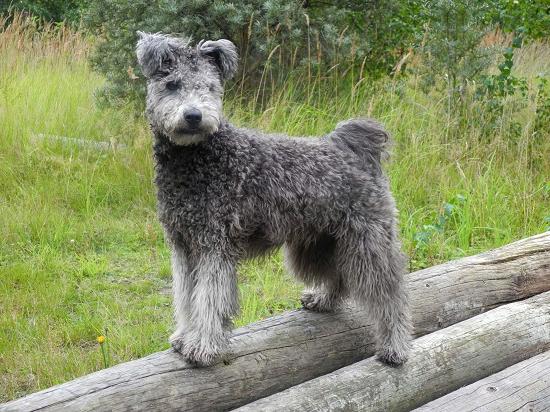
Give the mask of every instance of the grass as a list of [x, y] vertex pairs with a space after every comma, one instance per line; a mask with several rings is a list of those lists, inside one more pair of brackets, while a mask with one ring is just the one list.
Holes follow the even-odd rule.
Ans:
[[[167, 338], [171, 328], [170, 259], [156, 217], [149, 129], [143, 117], [135, 117], [129, 108], [101, 110], [95, 107], [93, 93], [104, 81], [87, 67], [86, 55], [93, 40], [59, 27], [50, 27], [39, 34], [29, 22], [18, 19], [0, 34], [0, 234], [3, 240], [0, 245], [0, 403], [102, 368], [103, 356], [95, 338], [106, 334], [111, 365], [167, 348]], [[536, 87], [530, 87], [531, 98], [519, 110], [512, 100], [505, 106], [507, 120], [487, 132], [483, 104], [472, 100], [460, 117], [447, 115], [445, 97], [435, 91], [423, 93], [415, 77], [375, 83], [331, 75], [322, 79], [293, 74], [272, 93], [228, 93], [226, 109], [235, 123], [298, 135], [317, 135], [331, 130], [337, 121], [357, 115], [377, 116], [392, 132], [396, 143], [392, 161], [387, 167], [400, 211], [402, 237], [413, 269], [472, 254], [547, 230], [550, 207], [550, 141], [547, 129], [536, 140], [533, 133]], [[236, 322], [239, 326], [296, 306], [301, 288], [285, 271], [279, 253], [262, 261], [245, 263], [239, 270], [242, 312]], [[533, 83], [536, 73], [550, 70], [550, 44], [538, 43], [522, 50], [515, 67]], [[120, 143], [127, 146], [106, 151], [40, 138], [38, 133]], [[512, 133], [512, 120], [519, 125], [519, 132]]]

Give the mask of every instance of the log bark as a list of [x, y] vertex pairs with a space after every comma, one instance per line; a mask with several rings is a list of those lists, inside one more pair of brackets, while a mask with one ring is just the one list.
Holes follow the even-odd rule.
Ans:
[[[374, 348], [365, 314], [362, 310], [349, 307], [332, 314], [320, 314], [299, 310], [290, 312], [249, 325], [234, 332], [231, 345], [232, 353], [225, 361], [207, 369], [193, 369], [176, 354], [169, 350], [109, 368], [22, 398], [0, 406], [0, 411], [69, 410], [160, 410], [201, 411], [228, 410], [277, 392], [371, 356]], [[543, 233], [511, 244], [493, 251], [461, 259], [409, 274], [408, 281], [416, 336], [421, 336], [484, 312], [502, 304], [526, 298], [550, 289], [550, 233]]]
[[430, 411], [443, 412], [459, 412], [484, 411], [503, 412], [523, 410], [532, 412], [550, 410], [550, 351], [548, 351], [507, 368], [502, 371], [446, 395], [418, 408], [413, 412], [426, 412]]
[[494, 373], [550, 349], [550, 291], [526, 300], [506, 305], [415, 340], [410, 360], [401, 368], [389, 368], [372, 358], [354, 364], [236, 409], [240, 412], [301, 411], [407, 411], [465, 385]]

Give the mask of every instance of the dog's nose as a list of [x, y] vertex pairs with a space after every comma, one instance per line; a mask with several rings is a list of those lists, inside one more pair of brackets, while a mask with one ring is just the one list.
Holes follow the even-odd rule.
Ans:
[[195, 127], [201, 122], [202, 118], [202, 114], [200, 110], [194, 108], [189, 110], [185, 111], [184, 116], [184, 118], [190, 127]]

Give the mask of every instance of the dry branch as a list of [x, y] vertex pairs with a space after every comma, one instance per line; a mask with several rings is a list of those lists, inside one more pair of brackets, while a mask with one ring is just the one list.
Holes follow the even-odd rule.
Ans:
[[502, 412], [522, 410], [533, 412], [537, 411], [550, 410], [550, 350], [516, 364], [486, 378], [457, 390], [418, 408], [413, 412], [426, 412], [430, 411], [445, 412], [461, 412], [484, 411]]
[[[415, 340], [410, 361], [400, 368], [389, 368], [372, 358], [354, 364], [239, 408], [238, 412], [303, 411], [406, 411], [477, 380], [550, 349], [550, 291], [524, 301], [508, 304]], [[436, 406], [435, 411], [444, 410]]]
[[[0, 406], [0, 411], [25, 410], [144, 410], [179, 410], [206, 411], [230, 409], [272, 394], [373, 355], [373, 343], [364, 311], [352, 308], [347, 308], [336, 314], [318, 314], [300, 310], [286, 313], [236, 330], [232, 339], [232, 354], [227, 361], [206, 369], [193, 369], [176, 354], [169, 350], [94, 373]], [[526, 298], [550, 289], [550, 232], [516, 242], [494, 251], [454, 261], [410, 274], [408, 280], [416, 335], [421, 336], [484, 312], [502, 304]]]

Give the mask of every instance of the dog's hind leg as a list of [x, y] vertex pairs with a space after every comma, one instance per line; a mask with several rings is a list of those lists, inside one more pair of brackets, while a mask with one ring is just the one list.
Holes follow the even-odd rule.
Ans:
[[180, 351], [186, 360], [200, 366], [207, 366], [213, 363], [227, 348], [232, 316], [236, 315], [238, 308], [238, 292], [235, 262], [218, 251], [202, 252], [193, 271], [194, 285], [190, 302], [189, 321], [189, 329], [182, 338]]
[[333, 236], [326, 234], [320, 234], [310, 239], [295, 239], [285, 244], [285, 259], [290, 271], [309, 286], [302, 295], [301, 302], [305, 309], [320, 312], [329, 312], [335, 310], [342, 302], [346, 296], [347, 292], [339, 271], [335, 264], [334, 255], [336, 241]]
[[338, 308], [343, 301], [345, 296], [343, 292], [343, 286], [339, 279], [335, 279], [333, 280], [326, 280], [304, 291], [301, 297], [301, 302], [303, 307], [308, 310], [319, 312], [331, 312]]
[[379, 223], [371, 223], [359, 234], [350, 233], [339, 251], [339, 257], [340, 264], [347, 276], [346, 280], [358, 304], [365, 304], [369, 314], [374, 324], [377, 344], [377, 355], [380, 360], [391, 365], [400, 365], [407, 360], [410, 344], [411, 324], [407, 296], [403, 279], [406, 261], [392, 232]]

